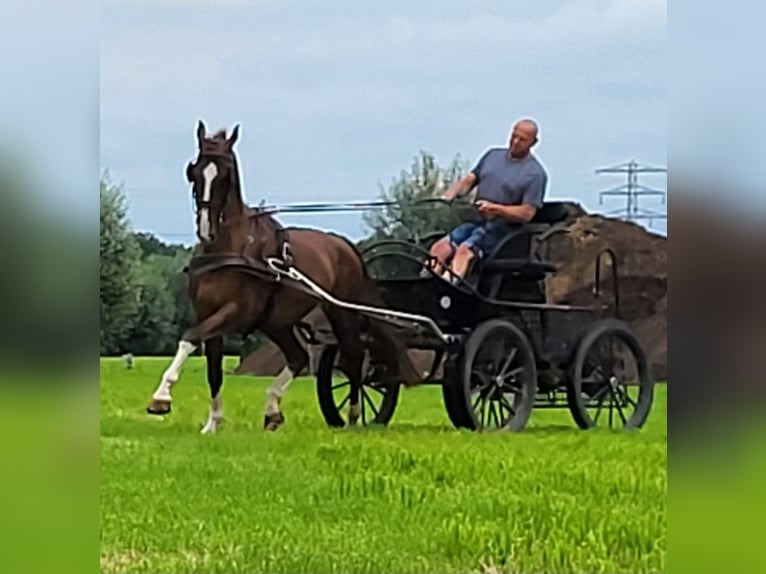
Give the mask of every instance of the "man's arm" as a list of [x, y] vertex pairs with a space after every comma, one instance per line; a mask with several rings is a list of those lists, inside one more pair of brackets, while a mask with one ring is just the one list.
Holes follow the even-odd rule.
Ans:
[[528, 222], [533, 218], [537, 211], [536, 207], [530, 204], [514, 205], [503, 205], [484, 201], [480, 201], [476, 203], [481, 213], [502, 217], [511, 221], [524, 223]]
[[547, 176], [544, 172], [540, 172], [533, 180], [526, 189], [520, 205], [505, 205], [481, 201], [477, 202], [480, 212], [490, 215], [502, 217], [515, 222], [527, 223], [533, 218], [539, 208], [543, 207], [545, 194], [547, 183]]
[[469, 192], [475, 185], [477, 179], [475, 173], [470, 172], [462, 178], [452, 184], [442, 196], [443, 199], [450, 201]]

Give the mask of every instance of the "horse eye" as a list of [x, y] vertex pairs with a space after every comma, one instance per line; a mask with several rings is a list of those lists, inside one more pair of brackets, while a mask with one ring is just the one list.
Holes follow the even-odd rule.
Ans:
[[186, 169], [186, 176], [188, 181], [191, 182], [193, 181], [193, 176], [192, 172], [194, 165], [190, 162], [189, 162]]

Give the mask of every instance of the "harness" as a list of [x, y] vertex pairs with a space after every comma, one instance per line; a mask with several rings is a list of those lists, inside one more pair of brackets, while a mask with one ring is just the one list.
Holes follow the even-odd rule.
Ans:
[[[191, 276], [195, 276], [226, 268], [233, 269], [252, 275], [271, 284], [266, 300], [263, 312], [246, 335], [258, 329], [269, 320], [273, 311], [275, 295], [282, 286], [282, 282], [287, 270], [293, 266], [294, 259], [288, 230], [276, 221], [276, 254], [264, 257], [266, 262], [254, 258], [246, 253], [247, 246], [239, 253], [224, 253], [202, 254], [193, 256], [188, 265], [184, 267], [183, 272]], [[302, 285], [293, 287], [301, 289]]]
[[[276, 239], [277, 237], [277, 253], [281, 258], [280, 265], [287, 269], [293, 266], [293, 259], [292, 248], [290, 244], [288, 231], [282, 225], [277, 222]], [[273, 311], [274, 300], [276, 292], [281, 286], [282, 274], [273, 268], [273, 264], [268, 266], [275, 275], [275, 280], [267, 298], [263, 313], [261, 315], [255, 323], [251, 332], [258, 329], [269, 320]]]

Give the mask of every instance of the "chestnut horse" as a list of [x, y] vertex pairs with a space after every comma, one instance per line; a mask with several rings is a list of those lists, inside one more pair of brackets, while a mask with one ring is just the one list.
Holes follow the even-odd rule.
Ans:
[[221, 388], [222, 382], [223, 334], [244, 334], [259, 330], [281, 348], [287, 364], [267, 390], [264, 428], [275, 431], [286, 421], [279, 405], [288, 385], [308, 365], [308, 354], [294, 330], [303, 317], [320, 304], [332, 327], [343, 362], [341, 368], [350, 381], [349, 424], [355, 424], [360, 416], [360, 394], [366, 350], [384, 362], [394, 379], [409, 385], [421, 380], [401, 343], [387, 323], [324, 302], [290, 279], [284, 279], [263, 263], [268, 257], [276, 258], [286, 267], [292, 265], [335, 299], [366, 305], [382, 305], [379, 292], [354, 245], [338, 235], [311, 229], [284, 228], [265, 211], [247, 206], [243, 200], [237, 160], [233, 147], [238, 138], [239, 126], [235, 127], [228, 139], [224, 129], [209, 137], [201, 120], [197, 129], [198, 156], [187, 165], [186, 176], [191, 185], [196, 208], [196, 228], [200, 253], [193, 257], [189, 269], [189, 293], [198, 323], [183, 334], [173, 361], [165, 372], [147, 410], [151, 414], [168, 414], [171, 409], [171, 388], [178, 379], [184, 362], [203, 342], [211, 400], [209, 417], [201, 432], [215, 432], [223, 417]]

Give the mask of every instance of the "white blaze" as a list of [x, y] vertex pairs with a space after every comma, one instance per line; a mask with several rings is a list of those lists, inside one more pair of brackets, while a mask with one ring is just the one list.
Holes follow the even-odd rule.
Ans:
[[[218, 174], [218, 170], [216, 164], [211, 162], [204, 168], [203, 172], [204, 184], [202, 198], [203, 202], [208, 202], [210, 199], [213, 181]], [[200, 209], [200, 236], [204, 239], [209, 239], [210, 235], [210, 223], [209, 210], [206, 206]]]

